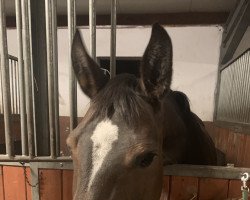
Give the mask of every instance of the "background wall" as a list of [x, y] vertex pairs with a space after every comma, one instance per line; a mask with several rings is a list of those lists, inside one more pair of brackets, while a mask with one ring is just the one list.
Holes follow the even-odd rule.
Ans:
[[[217, 72], [222, 32], [222, 28], [215, 26], [198, 26], [194, 27], [165, 27], [169, 33], [173, 41], [174, 65], [174, 72], [173, 76], [172, 89], [182, 91], [186, 93], [190, 100], [192, 109], [203, 121], [212, 121], [213, 117], [214, 103], [214, 95], [217, 77]], [[117, 56], [122, 57], [141, 57], [145, 49], [150, 37], [151, 27], [119, 27], [117, 30]], [[67, 116], [69, 112], [68, 89], [69, 54], [68, 41], [68, 33], [67, 29], [59, 29], [58, 32], [59, 79], [60, 109], [60, 116]], [[110, 30], [106, 27], [98, 27], [97, 32], [97, 56], [109, 56], [110, 48]], [[8, 38], [9, 54], [17, 56], [17, 47], [16, 30], [10, 29], [12, 30], [8, 30]], [[89, 99], [78, 89], [78, 112], [79, 116], [83, 116], [85, 110], [85, 106], [88, 105]], [[89, 47], [89, 33], [88, 29], [81, 29], [87, 48]]]

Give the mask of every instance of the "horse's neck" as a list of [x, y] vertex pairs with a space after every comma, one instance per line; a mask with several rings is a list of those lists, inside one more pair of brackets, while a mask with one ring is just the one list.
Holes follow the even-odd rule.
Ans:
[[159, 122], [162, 123], [158, 126], [161, 126], [161, 130], [163, 137], [163, 152], [165, 160], [165, 163], [179, 163], [181, 160], [184, 152], [187, 139], [186, 128], [185, 124], [181, 116], [178, 112], [178, 107], [175, 106], [177, 106], [171, 97], [172, 96], [166, 96], [163, 100], [162, 102]]

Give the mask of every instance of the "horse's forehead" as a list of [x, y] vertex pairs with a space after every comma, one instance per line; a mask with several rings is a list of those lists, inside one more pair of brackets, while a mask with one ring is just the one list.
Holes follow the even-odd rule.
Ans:
[[96, 125], [96, 126], [91, 137], [90, 138], [93, 144], [92, 147], [92, 163], [93, 169], [92, 167], [90, 178], [89, 177], [88, 189], [92, 186], [93, 182], [105, 159], [108, 155], [112, 148], [113, 143], [117, 141], [118, 139], [118, 133], [119, 129], [117, 125], [116, 125], [109, 119], [104, 119]]

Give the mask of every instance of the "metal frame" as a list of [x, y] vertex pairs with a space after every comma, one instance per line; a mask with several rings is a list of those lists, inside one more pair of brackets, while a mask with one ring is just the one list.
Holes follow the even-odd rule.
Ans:
[[[10, 126], [10, 97], [9, 88], [10, 82], [8, 73], [9, 69], [7, 59], [7, 38], [6, 33], [4, 1], [0, 0], [1, 9], [0, 22], [1, 28], [1, 55], [3, 55], [3, 59], [1, 59], [2, 79], [2, 85], [4, 89], [4, 98], [6, 151], [7, 155], [0, 155], [0, 161], [7, 161], [11, 162], [20, 161], [49, 161], [68, 160], [68, 157], [60, 157], [59, 111], [58, 96], [58, 73], [57, 20], [56, 1], [48, 0], [39, 2], [28, 0], [15, 0], [16, 6], [16, 16], [18, 36], [19, 77], [21, 85], [19, 89], [21, 98], [21, 132], [22, 156], [14, 155]], [[70, 132], [77, 126], [77, 96], [76, 77], [71, 66], [69, 79], [70, 87]], [[111, 69], [115, 73], [116, 39], [116, 0], [112, 0], [111, 6]], [[96, 19], [95, 0], [89, 0], [90, 14], [91, 53], [94, 59], [96, 59]], [[70, 50], [72, 43], [76, 28], [76, 13], [75, 9], [76, 0], [67, 0], [68, 10], [69, 48]], [[37, 88], [38, 91], [35, 95], [34, 82], [34, 76], [38, 79]], [[40, 39], [38, 41], [32, 40], [33, 37]], [[41, 98], [45, 98], [45, 102], [40, 101]], [[46, 13], [40, 11], [43, 7]], [[41, 56], [38, 50], [41, 49]], [[12, 79], [11, 84], [15, 84]], [[70, 51], [69, 57], [72, 56]]]
[[234, 131], [240, 133], [246, 134], [250, 134], [250, 124], [246, 123], [237, 122], [223, 121], [217, 119], [218, 105], [220, 90], [221, 72], [225, 69], [233, 64], [233, 63], [241, 58], [241, 56], [250, 51], [250, 48], [248, 48], [240, 55], [239, 55], [231, 60], [225, 65], [223, 65], [219, 68], [218, 73], [218, 78], [215, 97], [216, 98], [215, 102], [214, 121], [217, 126], [225, 127], [229, 128]]
[[6, 30], [5, 13], [5, 9], [4, 0], [0, 0], [0, 27], [1, 25], [0, 34], [0, 42], [1, 62], [1, 73], [2, 77], [1, 78], [2, 83], [1, 85], [3, 90], [3, 94], [4, 114], [5, 136], [6, 144], [6, 152], [8, 156], [8, 157], [12, 157], [14, 155], [13, 146], [13, 140], [11, 135], [10, 118], [10, 114], [11, 110], [10, 105], [10, 90], [9, 69], [8, 55], [7, 36]]
[[249, 50], [250, 46], [249, 44], [248, 49], [240, 49], [239, 54], [236, 55], [235, 52], [248, 27], [250, 24], [249, 18], [250, 18], [250, 0], [242, 0], [238, 2], [238, 3], [234, 11], [230, 15], [227, 22], [223, 33], [220, 57], [220, 61], [218, 69], [217, 82], [215, 94], [215, 101], [214, 116], [213, 116], [215, 124], [219, 126], [227, 127], [238, 132], [248, 134], [250, 129], [249, 125], [241, 123], [235, 123], [223, 121], [217, 121], [217, 111], [220, 89], [221, 75], [221, 71], [226, 68], [236, 60], [247, 51]]

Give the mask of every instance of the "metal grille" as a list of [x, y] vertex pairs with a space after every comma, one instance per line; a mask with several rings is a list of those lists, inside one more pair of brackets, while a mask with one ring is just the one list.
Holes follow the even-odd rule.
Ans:
[[[10, 98], [11, 106], [11, 114], [20, 114], [20, 110], [19, 101], [20, 101], [19, 96], [19, 85], [18, 66], [18, 61], [17, 57], [16, 57], [9, 55], [8, 61], [9, 63], [9, 70], [10, 88], [10, 94], [11, 100]], [[3, 114], [4, 110], [3, 109], [3, 92], [1, 84], [1, 75], [0, 77], [0, 114]]]
[[228, 66], [221, 71], [221, 79], [219, 91], [216, 120], [223, 121], [237, 123], [250, 124], [250, 49]]
[[[45, 19], [46, 31], [46, 41], [42, 38], [34, 38], [46, 43], [46, 51], [47, 65], [45, 89], [48, 94], [45, 98], [48, 103], [46, 108], [46, 112], [48, 108], [48, 115], [44, 116], [45, 119], [38, 118], [36, 114], [36, 100], [34, 86], [34, 72], [33, 59], [40, 55], [33, 53], [33, 44], [32, 39], [34, 35], [33, 28], [38, 25], [32, 26], [32, 16], [36, 16], [40, 17], [39, 13], [32, 12], [38, 4], [32, 4], [33, 0], [15, 0], [17, 36], [18, 58], [19, 62], [12, 60], [8, 60], [8, 50], [4, 0], [0, 0], [0, 73], [1, 77], [0, 92], [0, 113], [3, 113], [4, 121], [4, 133], [6, 151], [0, 155], [0, 161], [60, 161], [71, 161], [71, 156], [60, 156], [60, 141], [59, 118], [58, 87], [58, 66], [57, 23], [57, 8], [56, 1], [51, 0], [47, 0], [40, 4], [45, 7], [44, 13], [40, 13]], [[70, 130], [74, 129], [77, 124], [77, 106], [76, 79], [72, 68], [70, 68], [69, 82], [70, 82], [69, 92], [70, 100]], [[96, 59], [96, 17], [95, 0], [89, 0], [90, 22], [91, 56]], [[69, 50], [71, 46], [76, 27], [76, 15], [75, 6], [76, 0], [67, 0], [67, 8], [69, 39]], [[16, 155], [14, 143], [14, 135], [11, 129], [11, 115], [17, 113], [20, 115], [21, 139], [21, 154]], [[116, 24], [116, 0], [112, 0], [111, 25], [111, 55], [112, 59], [111, 66], [113, 72], [115, 72]], [[41, 122], [45, 128], [43, 132], [50, 149], [46, 155], [38, 152], [37, 128], [36, 124]], [[48, 125], [48, 134], [45, 132]]]

